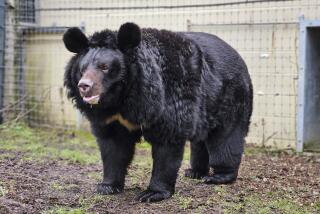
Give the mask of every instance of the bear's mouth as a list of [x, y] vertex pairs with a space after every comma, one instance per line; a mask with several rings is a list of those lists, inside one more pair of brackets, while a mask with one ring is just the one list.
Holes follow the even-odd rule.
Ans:
[[85, 96], [83, 97], [83, 101], [89, 104], [93, 104], [92, 105], [94, 104], [98, 104], [100, 99], [100, 95], [95, 95], [93, 96]]

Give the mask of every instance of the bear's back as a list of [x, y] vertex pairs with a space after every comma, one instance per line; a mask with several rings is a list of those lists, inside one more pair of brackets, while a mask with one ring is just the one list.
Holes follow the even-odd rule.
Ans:
[[198, 45], [202, 52], [206, 62], [211, 69], [219, 73], [223, 78], [227, 79], [231, 79], [235, 77], [239, 78], [239, 75], [244, 77], [244, 81], [250, 81], [250, 77], [249, 77], [246, 65], [242, 58], [235, 49], [218, 37], [214, 35], [200, 32], [185, 32], [184, 35]]

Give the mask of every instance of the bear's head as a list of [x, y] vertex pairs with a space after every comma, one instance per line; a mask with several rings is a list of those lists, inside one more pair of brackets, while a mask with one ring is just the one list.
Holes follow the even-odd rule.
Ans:
[[63, 40], [66, 48], [77, 55], [72, 57], [66, 69], [65, 78], [65, 85], [68, 90], [68, 96], [73, 99], [84, 104], [97, 105], [102, 105], [105, 107], [116, 107], [116, 104], [120, 102], [120, 98], [126, 85], [127, 74], [128, 70], [125, 65], [125, 54], [139, 45], [141, 40], [141, 30], [135, 23], [124, 23], [117, 32], [106, 30], [94, 34], [90, 37], [88, 39], [79, 28], [69, 28], [63, 36]]

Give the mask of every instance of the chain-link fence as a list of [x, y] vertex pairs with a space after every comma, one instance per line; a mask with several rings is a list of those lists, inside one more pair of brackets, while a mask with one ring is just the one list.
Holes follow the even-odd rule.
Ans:
[[320, 19], [320, 2], [316, 0], [184, 0], [87, 0], [6, 0], [4, 68], [2, 108], [1, 112], [5, 121], [22, 119], [33, 126], [60, 128], [64, 129], [84, 126], [86, 122], [66, 98], [63, 83], [64, 67], [71, 55], [65, 49], [61, 39], [63, 33], [67, 27], [76, 26], [83, 28], [85, 33], [89, 35], [96, 31], [106, 28], [117, 30], [121, 24], [128, 21], [135, 22], [142, 27], [148, 27], [178, 31], [199, 31], [215, 34], [229, 43], [239, 52], [247, 63], [254, 87], [254, 110], [250, 132], [246, 141], [282, 147], [295, 147], [296, 135], [297, 90], [299, 63], [299, 18], [302, 14], [309, 20]]

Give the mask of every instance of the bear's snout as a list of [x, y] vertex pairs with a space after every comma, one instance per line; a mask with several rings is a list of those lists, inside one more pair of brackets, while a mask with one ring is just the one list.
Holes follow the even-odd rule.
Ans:
[[80, 93], [84, 96], [85, 96], [90, 93], [90, 90], [91, 92], [93, 86], [93, 82], [87, 79], [81, 79], [78, 84], [78, 86]]
[[83, 99], [83, 101], [87, 103], [92, 105], [94, 104], [98, 104], [100, 99], [100, 96], [103, 92], [102, 84], [101, 84], [103, 77], [103, 73], [95, 70], [89, 69], [84, 72], [82, 77], [79, 81], [77, 86], [80, 94]]

